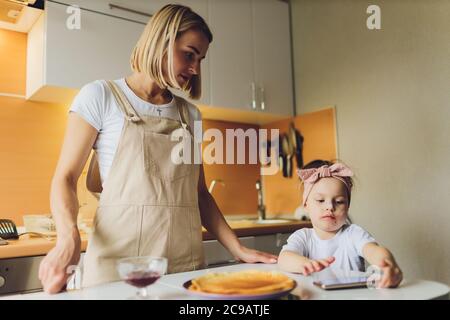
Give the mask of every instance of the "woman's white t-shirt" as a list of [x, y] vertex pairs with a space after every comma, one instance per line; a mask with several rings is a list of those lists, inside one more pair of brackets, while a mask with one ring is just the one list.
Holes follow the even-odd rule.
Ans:
[[355, 271], [365, 271], [364, 259], [362, 250], [365, 244], [376, 241], [370, 234], [358, 225], [352, 224], [350, 225], [344, 225], [333, 238], [326, 240], [320, 239], [313, 228], [304, 228], [296, 231], [287, 239], [287, 244], [283, 246], [282, 251], [292, 251], [313, 260], [322, 259], [332, 256], [336, 258], [331, 266], [339, 269]]
[[[105, 181], [107, 177], [115, 155], [125, 120], [124, 116], [107, 84], [103, 80], [98, 80], [84, 85], [75, 98], [70, 108], [69, 112], [75, 112], [98, 131], [98, 135], [93, 148], [97, 151], [101, 182]], [[129, 87], [124, 78], [113, 80], [122, 90], [138, 115], [146, 115], [159, 116], [176, 120], [180, 119], [177, 107], [173, 98], [169, 103], [162, 105], [155, 105], [138, 97]], [[189, 114], [190, 118], [190, 127], [201, 131], [201, 125], [194, 126], [195, 121], [201, 121], [201, 115], [197, 108], [192, 104], [188, 103]], [[201, 133], [196, 132], [201, 138]]]

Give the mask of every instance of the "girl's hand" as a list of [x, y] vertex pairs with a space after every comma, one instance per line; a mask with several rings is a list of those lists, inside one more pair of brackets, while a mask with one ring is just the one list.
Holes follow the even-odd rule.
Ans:
[[403, 278], [403, 276], [402, 272], [397, 264], [389, 259], [384, 259], [379, 266], [381, 268], [382, 272], [382, 277], [378, 286], [378, 288], [393, 288], [398, 287]]
[[260, 262], [264, 263], [268, 263], [272, 264], [277, 262], [277, 256], [267, 253], [252, 249], [248, 248], [244, 246], [240, 246], [239, 250], [234, 254], [235, 259], [246, 263], [256, 263]]
[[301, 269], [303, 275], [307, 276], [312, 273], [321, 271], [322, 270], [326, 268], [332, 263], [336, 260], [331, 256], [325, 259], [315, 260], [310, 260], [303, 264], [303, 266]]

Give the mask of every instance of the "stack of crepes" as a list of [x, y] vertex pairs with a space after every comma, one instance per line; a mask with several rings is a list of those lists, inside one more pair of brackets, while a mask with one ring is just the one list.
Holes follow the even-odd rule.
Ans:
[[238, 294], [246, 295], [272, 293], [292, 289], [295, 285], [295, 281], [283, 274], [278, 272], [269, 272], [257, 270], [243, 270], [245, 271], [234, 272], [214, 273], [210, 273], [192, 280], [189, 290], [206, 293], [231, 295]]

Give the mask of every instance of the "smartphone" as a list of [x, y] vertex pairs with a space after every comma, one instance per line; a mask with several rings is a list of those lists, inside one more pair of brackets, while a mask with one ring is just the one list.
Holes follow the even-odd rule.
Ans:
[[368, 277], [341, 277], [343, 278], [327, 279], [319, 280], [312, 282], [317, 286], [325, 290], [347, 289], [354, 288], [363, 288], [367, 286]]

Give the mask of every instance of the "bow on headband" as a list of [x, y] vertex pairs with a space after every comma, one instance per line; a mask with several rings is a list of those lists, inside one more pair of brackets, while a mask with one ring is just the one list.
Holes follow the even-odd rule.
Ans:
[[343, 182], [347, 189], [350, 201], [350, 193], [352, 186], [350, 181], [344, 178], [353, 176], [353, 172], [349, 168], [343, 164], [339, 163], [336, 163], [330, 166], [325, 165], [319, 168], [305, 169], [297, 169], [297, 173], [300, 178], [304, 183], [303, 206], [305, 206], [307, 198], [309, 195], [313, 186], [316, 182], [322, 178], [328, 177], [332, 177], [337, 179]]

